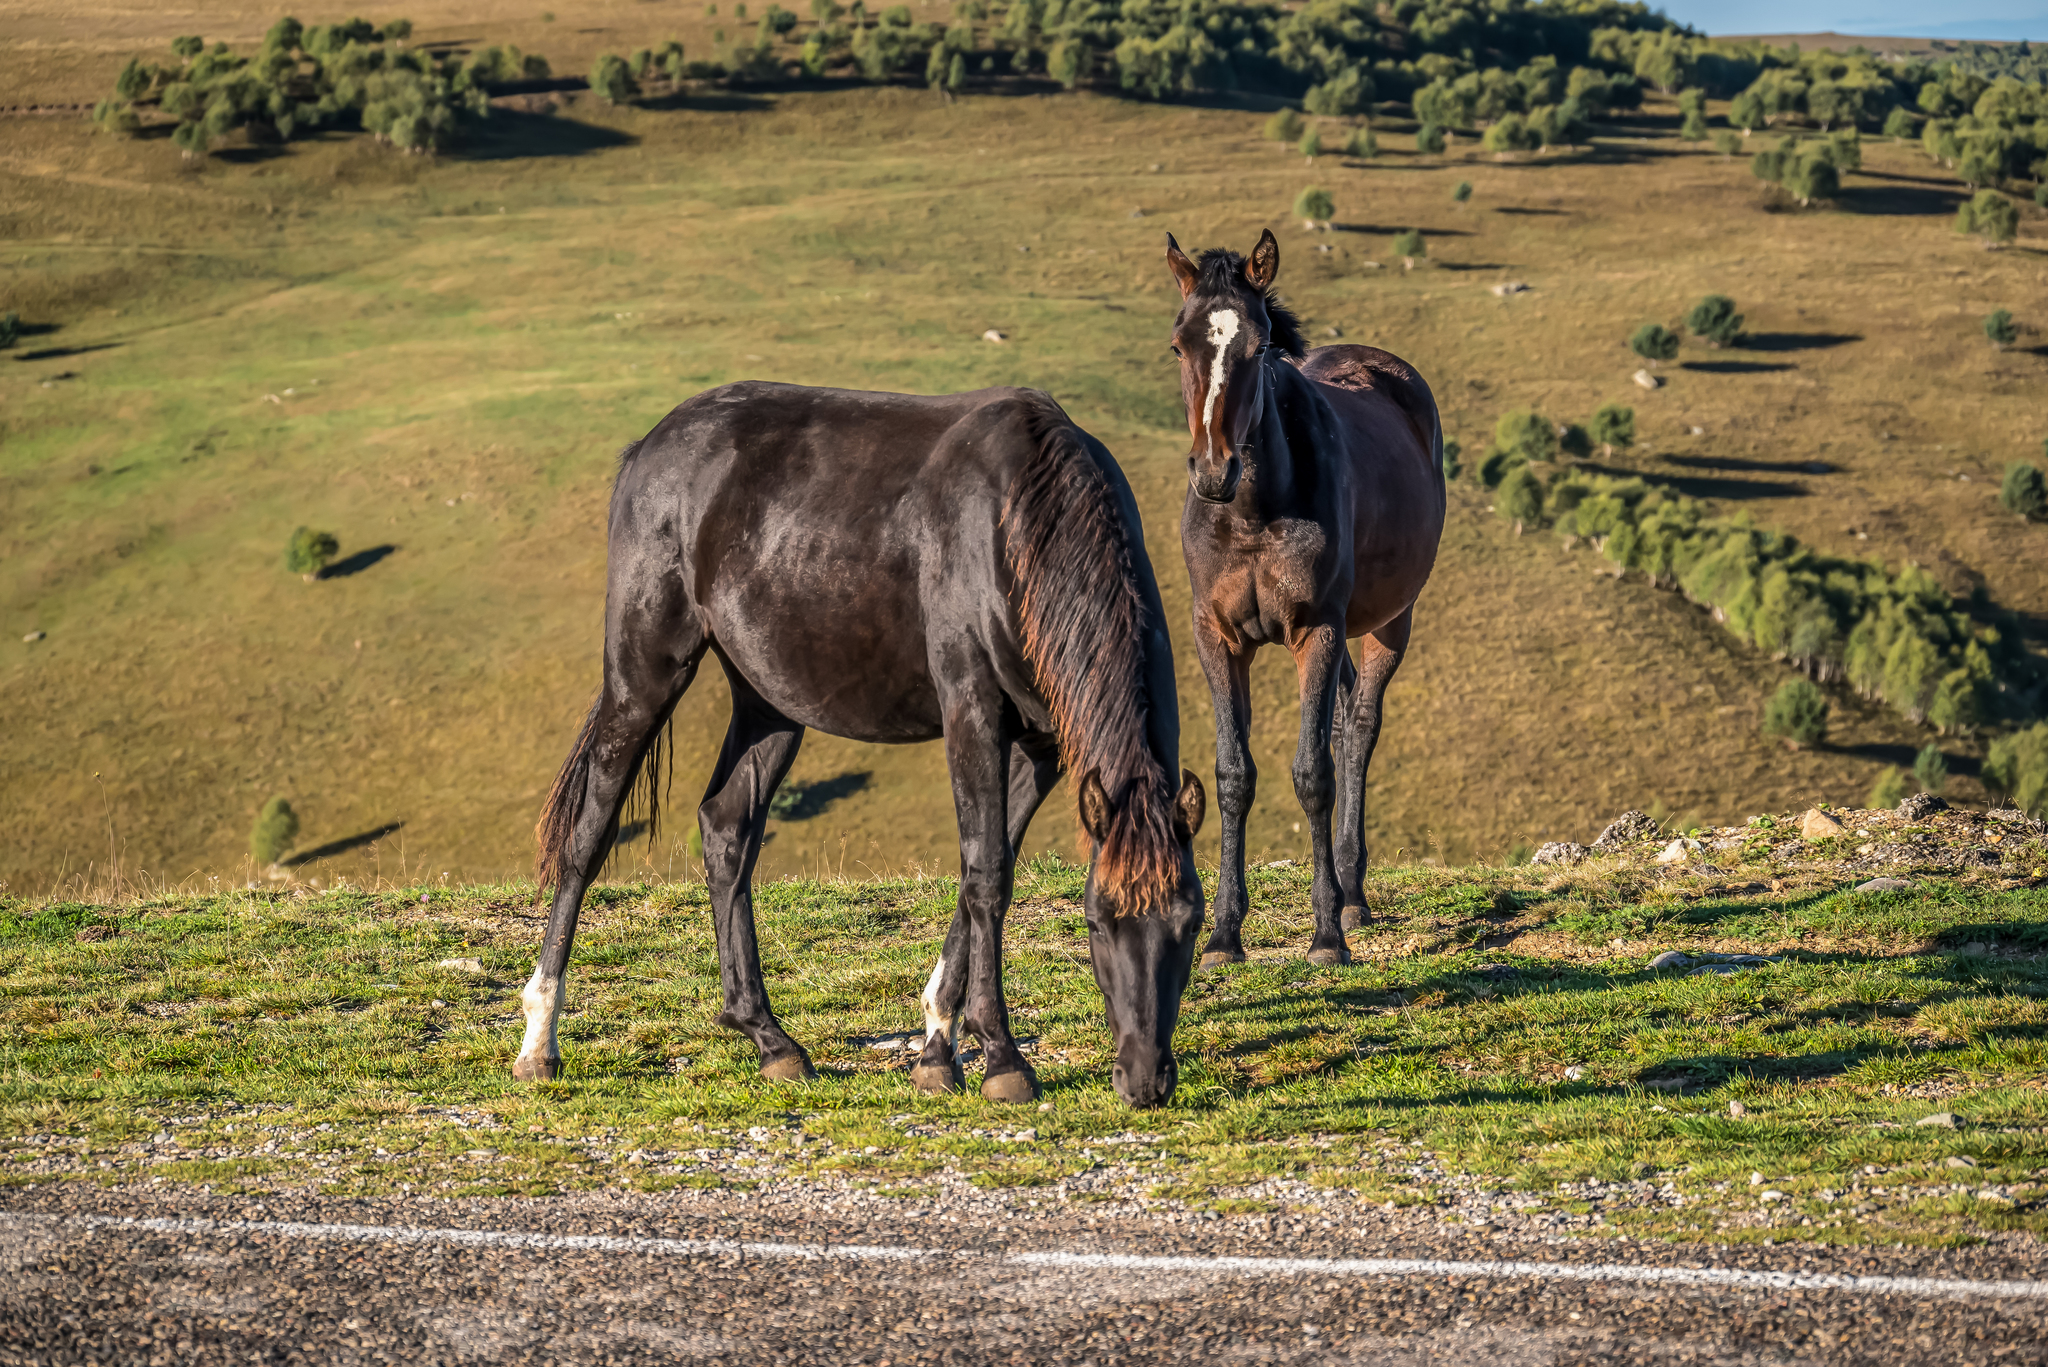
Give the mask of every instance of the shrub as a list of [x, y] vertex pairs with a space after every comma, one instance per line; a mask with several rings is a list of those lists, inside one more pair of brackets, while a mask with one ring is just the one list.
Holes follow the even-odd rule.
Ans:
[[1820, 743], [1825, 736], [1829, 707], [1828, 700], [1820, 688], [1809, 680], [1796, 679], [1783, 684], [1768, 701], [1761, 729], [1765, 735], [1784, 740], [1789, 747], [1796, 749]]
[[1705, 110], [1706, 91], [1695, 87], [1680, 91], [1678, 102], [1682, 118], [1679, 136], [1683, 141], [1704, 141], [1708, 135]]
[[1304, 123], [1299, 114], [1291, 108], [1283, 108], [1272, 115], [1264, 126], [1265, 137], [1271, 140], [1283, 142], [1297, 142], [1304, 130]]
[[1629, 339], [1629, 346], [1637, 354], [1653, 364], [1674, 359], [1681, 343], [1678, 335], [1657, 324], [1651, 323], [1642, 325]]
[[1322, 154], [1322, 139], [1319, 129], [1311, 126], [1301, 137], [1297, 144], [1297, 150], [1305, 159], [1312, 160]]
[[1886, 768], [1875, 782], [1868, 795], [1865, 806], [1872, 809], [1894, 809], [1908, 794], [1908, 781], [1903, 772], [1895, 766]]
[[1442, 444], [1442, 469], [1444, 477], [1447, 482], [1455, 480], [1461, 471], [1460, 457], [1462, 448], [1457, 439], [1445, 438]]
[[338, 552], [338, 540], [330, 533], [301, 526], [291, 536], [285, 554], [285, 562], [289, 571], [301, 574], [310, 580], [317, 577]]
[[2048, 517], [2048, 479], [2038, 467], [2026, 462], [2015, 462], [2007, 467], [2001, 483], [2000, 500], [2006, 509], [2029, 521]]
[[1461, 181], [1454, 187], [1453, 194], [1454, 203], [1465, 203], [1469, 201], [1473, 192], [1473, 187], [1470, 181]]
[[1416, 146], [1418, 153], [1436, 155], [1444, 151], [1446, 143], [1444, 129], [1439, 124], [1425, 122], [1419, 127], [1416, 137]]
[[1686, 329], [1715, 348], [1733, 344], [1739, 336], [1744, 317], [1735, 311], [1734, 301], [1726, 296], [1714, 294], [1703, 298], [1689, 311], [1685, 319]]
[[1986, 784], [2001, 793], [2019, 809], [2036, 818], [2048, 815], [2048, 722], [2040, 722], [2023, 731], [1998, 739], [1991, 744], [1981, 772]]
[[1344, 149], [1349, 155], [1363, 159], [1374, 159], [1380, 154], [1375, 134], [1369, 126], [1361, 126], [1352, 132]]
[[250, 834], [250, 853], [259, 866], [273, 866], [291, 849], [300, 828], [299, 820], [288, 801], [282, 797], [274, 796], [266, 802], [259, 812]]
[[1323, 188], [1311, 186], [1301, 191], [1293, 205], [1295, 216], [1313, 224], [1323, 224], [1328, 222], [1334, 213], [1334, 205], [1330, 195]]
[[1980, 235], [1994, 246], [2011, 242], [2017, 234], [2018, 210], [2010, 200], [1995, 190], [1979, 190], [1974, 197], [1959, 206], [1955, 226], [1957, 233]]
[[1497, 423], [1495, 431], [1496, 449], [1507, 452], [1520, 460], [1533, 463], [1550, 460], [1556, 452], [1557, 432], [1553, 424], [1536, 412], [1528, 410], [1515, 410], [1504, 415]]
[[1607, 404], [1596, 410], [1591, 421], [1590, 438], [1601, 445], [1605, 454], [1611, 458], [1616, 447], [1625, 447], [1632, 444], [1634, 435], [1634, 413], [1632, 407], [1615, 404]]
[[615, 54], [606, 53], [598, 56], [588, 80], [591, 92], [608, 104], [616, 104], [628, 99], [636, 92], [636, 84], [626, 61]]
[[1983, 318], [1982, 327], [1985, 336], [2000, 350], [2017, 340], [2018, 331], [2010, 310], [2000, 308]]
[[10, 349], [19, 341], [21, 325], [19, 312], [11, 311], [0, 316], [0, 350]]
[[1501, 155], [1537, 150], [1544, 140], [1519, 113], [1507, 113], [1491, 124], [1482, 135], [1482, 145], [1485, 150]]
[[1938, 745], [1930, 743], [1917, 752], [1913, 767], [1913, 775], [1916, 782], [1923, 791], [1938, 794], [1945, 787], [1948, 771], [1945, 758]]
[[2048, 179], [2044, 179], [2036, 188], [2034, 192], [2034, 200], [2038, 207], [2048, 208]]
[[1354, 66], [1346, 68], [1332, 79], [1310, 87], [1304, 97], [1305, 108], [1312, 114], [1341, 117], [1355, 115], [1366, 111], [1376, 92], [1371, 78], [1362, 67]]
[[1713, 133], [1713, 144], [1716, 151], [1725, 156], [1732, 157], [1741, 150], [1742, 142], [1740, 135], [1733, 131], [1724, 129]]
[[1831, 198], [1840, 190], [1839, 173], [1835, 164], [1823, 156], [1815, 155], [1795, 159], [1788, 166], [1781, 184], [1803, 206], [1809, 206], [1813, 201]]
[[1499, 516], [1513, 524], [1516, 536], [1521, 535], [1525, 527], [1540, 525], [1543, 513], [1545, 492], [1542, 483], [1527, 466], [1523, 465], [1513, 469], [1503, 478], [1496, 493], [1495, 510]]
[[1393, 244], [1393, 251], [1395, 255], [1403, 258], [1405, 266], [1412, 269], [1417, 258], [1426, 258], [1426, 246], [1423, 236], [1419, 230], [1409, 229], [1397, 235]]
[[1903, 106], [1892, 108], [1884, 123], [1882, 131], [1885, 137], [1900, 141], [1912, 139], [1916, 137], [1916, 126], [1911, 115]]

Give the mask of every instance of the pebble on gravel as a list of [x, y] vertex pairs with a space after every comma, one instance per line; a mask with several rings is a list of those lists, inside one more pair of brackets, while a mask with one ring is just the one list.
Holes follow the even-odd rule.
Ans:
[[1950, 805], [1946, 800], [1935, 794], [1923, 792], [1911, 795], [1902, 801], [1896, 809], [1901, 818], [1909, 822], [1919, 821], [1940, 811], [1948, 810]]
[[1693, 960], [1687, 955], [1678, 951], [1667, 951], [1653, 958], [1648, 965], [1650, 970], [1659, 970], [1689, 967]]
[[1680, 837], [1673, 840], [1659, 852], [1656, 858], [1656, 863], [1667, 864], [1683, 862], [1703, 848], [1698, 840], [1686, 837]]
[[1728, 1108], [1731, 1117], [1740, 1118], [1747, 1115], [1747, 1109], [1740, 1101], [1731, 1099]]
[[1953, 1169], [1972, 1169], [1978, 1166], [1975, 1160], [1963, 1155], [1949, 1155], [1945, 1161], [1946, 1166]]
[[1530, 858], [1530, 865], [1572, 865], [1580, 862], [1589, 856], [1590, 852], [1586, 847], [1575, 842], [1550, 842], [1539, 847]]
[[1953, 1113], [1942, 1112], [1929, 1115], [1914, 1123], [1919, 1127], [1936, 1127], [1953, 1129], [1957, 1128], [1957, 1120]]

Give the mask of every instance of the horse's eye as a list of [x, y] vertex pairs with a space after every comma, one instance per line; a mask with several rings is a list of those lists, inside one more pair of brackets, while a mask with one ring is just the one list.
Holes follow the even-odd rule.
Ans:
[[1177, 358], [1182, 356], [1181, 349], [1176, 345], [1172, 345], [1170, 348], [1173, 353]]

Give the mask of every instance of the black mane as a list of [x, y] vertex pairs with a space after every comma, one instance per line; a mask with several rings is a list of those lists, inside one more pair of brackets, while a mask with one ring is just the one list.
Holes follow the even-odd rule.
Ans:
[[[1246, 258], [1230, 249], [1217, 248], [1203, 251], [1198, 258], [1199, 279], [1197, 292], [1220, 294], [1236, 289], [1256, 293], [1244, 274]], [[1286, 355], [1298, 360], [1304, 356], [1307, 346], [1298, 316], [1283, 303], [1275, 290], [1269, 288], [1262, 292], [1270, 324], [1269, 343]]]

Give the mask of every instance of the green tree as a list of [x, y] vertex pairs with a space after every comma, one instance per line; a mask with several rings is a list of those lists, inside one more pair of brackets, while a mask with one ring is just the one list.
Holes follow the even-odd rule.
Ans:
[[1453, 481], [1458, 477], [1462, 467], [1460, 461], [1462, 446], [1456, 439], [1445, 438], [1442, 443], [1442, 470], [1446, 482]]
[[1899, 141], [1909, 140], [1917, 137], [1917, 129], [1912, 116], [1902, 105], [1892, 109], [1883, 126], [1883, 136]]
[[1454, 202], [1462, 204], [1469, 201], [1473, 192], [1473, 187], [1470, 181], [1461, 181], [1454, 187], [1453, 194]]
[[1718, 348], [1733, 344], [1740, 334], [1744, 316], [1736, 311], [1734, 301], [1727, 296], [1712, 294], [1701, 299], [1688, 313], [1685, 319], [1686, 329], [1709, 345]]
[[1283, 142], [1297, 142], [1304, 131], [1304, 123], [1300, 115], [1291, 108], [1283, 108], [1272, 115], [1264, 126], [1264, 134], [1268, 139]]
[[1716, 151], [1727, 157], [1734, 157], [1742, 148], [1741, 136], [1731, 130], [1725, 129], [1714, 132], [1713, 143]]
[[1829, 199], [1839, 191], [1840, 185], [1839, 173], [1835, 163], [1820, 155], [1796, 157], [1788, 164], [1782, 183], [1784, 187], [1803, 207], [1810, 206], [1813, 201]]
[[171, 45], [172, 50], [181, 60], [189, 62], [205, 50], [205, 44], [202, 37], [194, 35], [174, 38]]
[[1297, 150], [1306, 159], [1312, 161], [1322, 153], [1322, 139], [1319, 129], [1312, 126], [1305, 131], [1297, 143]]
[[1405, 268], [1412, 269], [1417, 259], [1426, 257], [1426, 244], [1420, 230], [1410, 229], [1397, 235], [1393, 244], [1393, 253], [1403, 259]]
[[1908, 794], [1908, 782], [1904, 773], [1893, 765], [1885, 769], [1873, 785], [1866, 802], [1867, 807], [1873, 809], [1895, 809]]
[[1512, 410], [1498, 420], [1495, 431], [1495, 450], [1508, 454], [1515, 461], [1529, 463], [1548, 461], [1555, 456], [1558, 444], [1557, 428], [1548, 420], [1532, 410]]
[[1446, 142], [1445, 132], [1442, 126], [1431, 122], [1423, 122], [1418, 129], [1416, 137], [1416, 148], [1419, 154], [1440, 155], [1445, 150]]
[[1345, 146], [1346, 154], [1363, 159], [1373, 159], [1379, 155], [1379, 149], [1375, 133], [1370, 126], [1360, 126], [1352, 131]]
[[1755, 129], [1768, 125], [1769, 115], [1761, 97], [1755, 90], [1745, 90], [1734, 98], [1729, 108], [1728, 119], [1731, 125], [1741, 129], [1745, 138]]
[[946, 89], [949, 94], [957, 96], [963, 88], [967, 75], [964, 55], [958, 51], [954, 52], [948, 65], [946, 77]]
[[2030, 816], [2038, 818], [2048, 815], [2048, 722], [2040, 722], [2027, 729], [1992, 742], [1982, 768], [1984, 782]]
[[1762, 725], [1764, 735], [1781, 739], [1792, 749], [1818, 744], [1824, 739], [1829, 711], [1828, 700], [1820, 688], [1807, 679], [1795, 679], [1783, 684], [1773, 695], [1767, 704]]
[[1496, 492], [1494, 508], [1499, 516], [1513, 524], [1515, 534], [1519, 537], [1527, 526], [1540, 526], [1544, 507], [1544, 487], [1531, 469], [1524, 465], [1515, 468], [1504, 477]]
[[1628, 344], [1633, 351], [1653, 365], [1674, 359], [1679, 351], [1680, 337], [1657, 323], [1645, 323], [1630, 336]]
[[1708, 135], [1705, 107], [1706, 92], [1702, 89], [1695, 87], [1680, 91], [1678, 102], [1681, 118], [1680, 139], [1688, 141], [1704, 141]]
[[288, 801], [275, 795], [262, 806], [251, 830], [249, 849], [258, 866], [274, 866], [292, 847], [300, 828], [299, 820]]
[[1366, 112], [1375, 93], [1374, 83], [1365, 70], [1357, 66], [1349, 66], [1332, 79], [1310, 87], [1304, 98], [1304, 107], [1312, 114], [1343, 117]]
[[1984, 334], [1996, 348], [2002, 350], [2017, 340], [2018, 332], [2013, 316], [2009, 310], [2001, 308], [1984, 317], [1982, 324]]
[[338, 540], [330, 533], [301, 526], [295, 530], [288, 543], [285, 555], [286, 567], [292, 572], [301, 574], [309, 581], [316, 578], [338, 552]]
[[1593, 415], [1590, 426], [1590, 438], [1602, 446], [1605, 455], [1611, 459], [1616, 447], [1625, 447], [1633, 443], [1634, 435], [1634, 413], [1632, 407], [1610, 403], [1600, 407]]
[[615, 54], [607, 53], [598, 56], [588, 79], [591, 92], [608, 104], [615, 105], [632, 97], [636, 92], [636, 84], [626, 61]]
[[2006, 509], [2029, 521], [2048, 517], [2048, 479], [2040, 468], [2028, 462], [2016, 462], [2007, 466], [2001, 483], [2000, 501]]
[[1913, 767], [1914, 779], [1922, 791], [1938, 795], [1945, 786], [1948, 770], [1945, 758], [1938, 745], [1930, 743], [1917, 752]]
[[1312, 226], [1326, 225], [1334, 214], [1334, 205], [1331, 197], [1323, 188], [1313, 186], [1302, 189], [1293, 205], [1295, 216]]
[[2015, 239], [2018, 225], [2018, 210], [2011, 200], [1996, 190], [1986, 189], [1977, 192], [1972, 198], [1959, 206], [1955, 226], [1957, 233], [1981, 235], [1990, 245], [2001, 246]]

